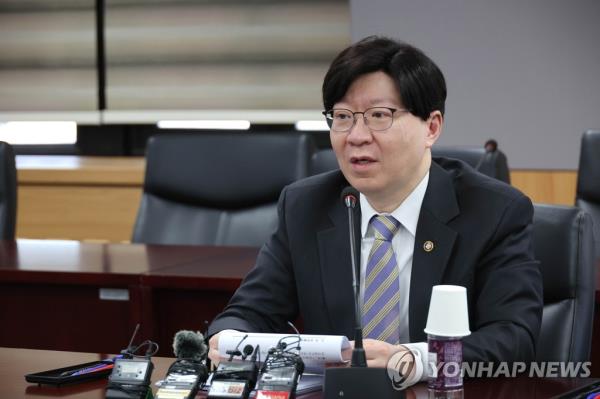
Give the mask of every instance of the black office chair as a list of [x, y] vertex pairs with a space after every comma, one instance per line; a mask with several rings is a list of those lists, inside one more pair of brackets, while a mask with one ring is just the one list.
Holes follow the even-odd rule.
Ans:
[[488, 176], [495, 178], [510, 185], [510, 175], [506, 155], [498, 149], [495, 140], [489, 140], [484, 147], [458, 146], [432, 146], [432, 157], [442, 157], [458, 159], [468, 164], [480, 172]]
[[310, 174], [313, 175], [322, 173], [336, 169], [339, 169], [339, 167], [334, 151], [330, 148], [315, 151], [311, 157], [310, 168]]
[[147, 163], [143, 195], [132, 238], [133, 242], [162, 244], [215, 245], [234, 245], [261, 246], [276, 228], [277, 220], [276, 205], [283, 186], [308, 175], [309, 161], [313, 150], [311, 138], [302, 135], [255, 134], [251, 133], [237, 134], [226, 133], [212, 134], [173, 134], [153, 136], [148, 142], [146, 159]]
[[590, 214], [594, 223], [593, 231], [595, 238], [595, 255], [596, 259], [600, 259], [600, 130], [589, 130], [584, 133], [581, 140], [581, 144], [576, 195], [576, 206]]
[[0, 142], [0, 239], [7, 240], [12, 240], [15, 238], [17, 205], [17, 183], [15, 159], [14, 151], [10, 144], [4, 142]]
[[544, 293], [544, 305], [542, 323], [537, 349], [536, 361], [565, 361], [580, 362], [589, 360], [591, 343], [595, 296], [596, 270], [593, 254], [593, 243], [591, 233], [591, 220], [589, 215], [574, 207], [534, 204], [534, 244], [535, 256], [541, 263]]
[[[463, 161], [484, 174], [510, 184], [510, 179], [509, 170], [505, 154], [496, 148], [492, 150], [486, 150], [485, 148], [461, 146], [450, 146], [444, 147], [434, 146], [432, 149], [432, 156], [437, 157], [455, 158]], [[310, 173], [314, 175], [339, 168], [335, 155], [332, 149], [322, 149], [314, 153], [311, 160]]]

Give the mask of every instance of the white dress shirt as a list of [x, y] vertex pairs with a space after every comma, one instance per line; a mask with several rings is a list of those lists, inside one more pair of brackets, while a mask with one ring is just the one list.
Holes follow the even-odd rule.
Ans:
[[[429, 178], [429, 171], [401, 205], [390, 213], [380, 213], [393, 216], [402, 225], [392, 239], [392, 247], [394, 251], [399, 271], [400, 303], [400, 332], [399, 343], [409, 343], [409, 294], [416, 230], [422, 204]], [[369, 223], [372, 217], [379, 214], [369, 203], [367, 199], [361, 192], [360, 196], [361, 218], [361, 248], [360, 271], [360, 307], [364, 301], [365, 278], [366, 268], [369, 255], [374, 242], [374, 235], [373, 228]], [[426, 362], [428, 349], [426, 343], [403, 344], [410, 349], [418, 351], [422, 361]], [[415, 376], [416, 381], [424, 379], [427, 375]]]

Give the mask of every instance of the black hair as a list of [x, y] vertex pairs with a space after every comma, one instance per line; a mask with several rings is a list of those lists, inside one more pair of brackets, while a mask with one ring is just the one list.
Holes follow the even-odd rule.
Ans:
[[416, 116], [426, 121], [434, 110], [439, 110], [443, 115], [445, 110], [446, 88], [444, 76], [436, 64], [420, 50], [406, 43], [383, 37], [370, 36], [344, 49], [333, 61], [324, 79], [322, 88], [323, 102], [326, 111], [333, 108], [334, 104], [342, 99], [353, 82], [363, 75], [374, 72], [382, 71], [391, 77], [395, 83], [403, 106]]

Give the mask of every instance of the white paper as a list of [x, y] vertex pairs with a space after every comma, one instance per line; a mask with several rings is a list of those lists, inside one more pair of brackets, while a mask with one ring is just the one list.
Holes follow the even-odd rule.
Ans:
[[[349, 361], [342, 356], [345, 349], [348, 354], [351, 347], [347, 337], [343, 336], [323, 335], [313, 335], [301, 334], [300, 337], [300, 355], [307, 369], [322, 369], [328, 363], [343, 363]], [[260, 360], [264, 361], [268, 353], [268, 350], [277, 346], [281, 339], [287, 344], [287, 348], [291, 348], [296, 347], [298, 335], [292, 334], [281, 334], [249, 333], [233, 331], [221, 331], [218, 345], [219, 353], [222, 358], [227, 358], [230, 356], [225, 352], [238, 348], [241, 352], [247, 344], [255, 348], [258, 344], [260, 348]]]

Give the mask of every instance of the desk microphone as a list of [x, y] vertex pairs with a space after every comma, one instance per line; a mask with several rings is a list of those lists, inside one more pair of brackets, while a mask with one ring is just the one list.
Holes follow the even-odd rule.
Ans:
[[348, 186], [342, 192], [341, 197], [345, 207], [347, 208], [347, 212], [349, 225], [350, 249], [352, 273], [352, 282], [354, 291], [355, 323], [354, 339], [355, 343], [352, 354], [351, 363], [351, 367], [367, 367], [366, 356], [363, 346], [363, 333], [361, 319], [361, 315], [359, 303], [359, 288], [357, 275], [355, 239], [354, 222], [354, 209], [356, 205], [359, 194], [355, 188]]
[[323, 399], [362, 399], [372, 397], [380, 399], [404, 398], [404, 392], [395, 390], [385, 368], [367, 368], [366, 356], [363, 346], [363, 333], [359, 300], [359, 287], [357, 275], [355, 239], [354, 228], [354, 210], [360, 193], [354, 188], [349, 186], [342, 190], [341, 197], [343, 204], [347, 209], [348, 215], [352, 277], [354, 296], [355, 317], [354, 342], [350, 368], [329, 368], [325, 370]]
[[[235, 356], [242, 356], [243, 354], [239, 349], [241, 343], [245, 341], [249, 334], [245, 334], [243, 338], [239, 341], [234, 350], [228, 350], [227, 349], [226, 354], [230, 355], [228, 362], [231, 362]], [[251, 349], [253, 349], [252, 346]], [[244, 353], [245, 355], [245, 350]]]

